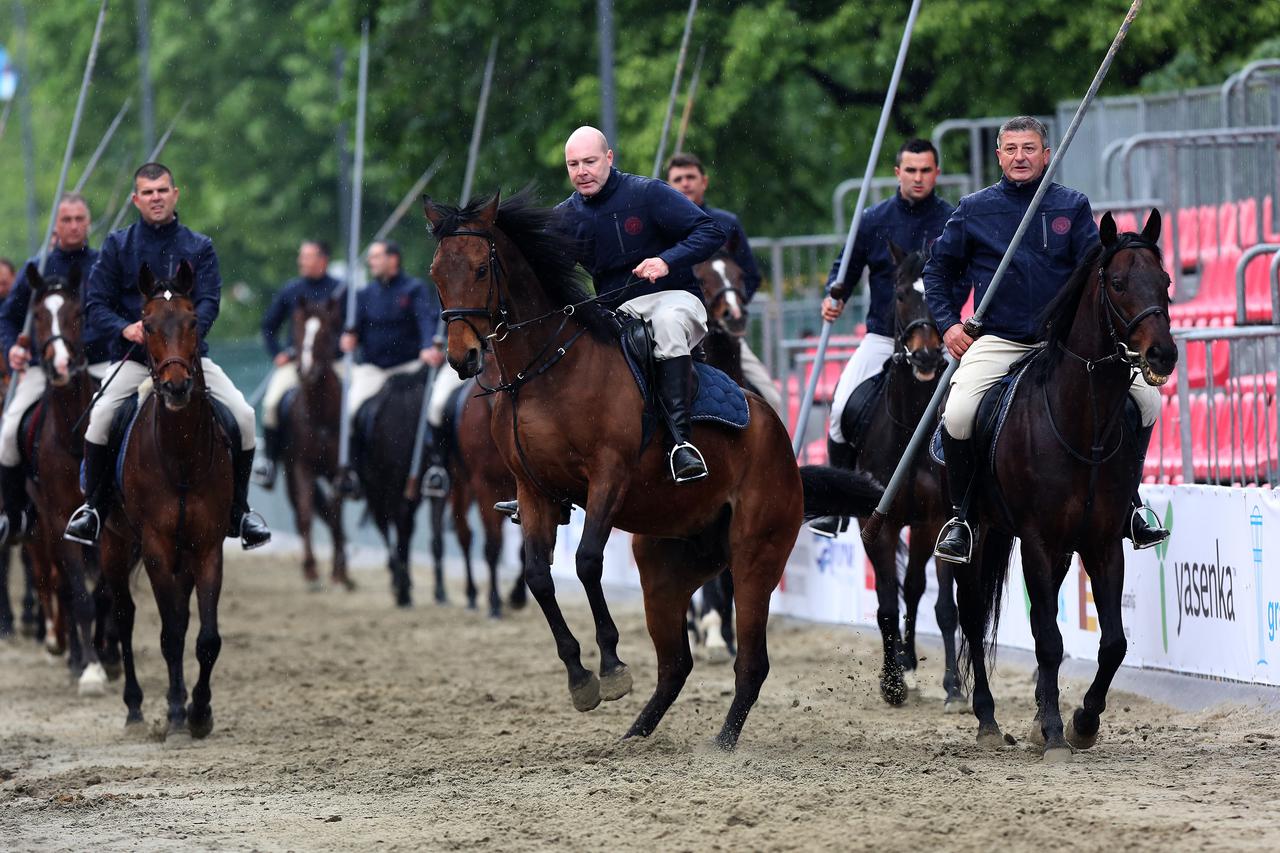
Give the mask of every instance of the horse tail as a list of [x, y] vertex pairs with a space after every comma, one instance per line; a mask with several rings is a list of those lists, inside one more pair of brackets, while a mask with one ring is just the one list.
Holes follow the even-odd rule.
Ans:
[[825, 466], [808, 465], [799, 467], [803, 490], [803, 512], [806, 520], [830, 515], [866, 517], [873, 512], [883, 493], [883, 487], [867, 473]]
[[[991, 528], [983, 536], [975, 555], [977, 564], [966, 571], [976, 571], [976, 582], [981, 619], [983, 656], [989, 669], [994, 663], [994, 653], [1003, 596], [1014, 541], [1012, 535]], [[964, 658], [966, 675], [971, 667], [972, 657], [965, 633], [961, 631], [961, 652]], [[966, 620], [966, 614], [960, 613], [962, 627]]]

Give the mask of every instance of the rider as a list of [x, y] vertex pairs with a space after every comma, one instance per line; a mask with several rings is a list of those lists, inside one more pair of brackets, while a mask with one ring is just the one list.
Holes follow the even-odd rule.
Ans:
[[[439, 314], [439, 307], [423, 280], [405, 275], [401, 270], [401, 249], [389, 239], [372, 243], [366, 259], [374, 281], [357, 292], [354, 324], [341, 335], [340, 346], [343, 352], [354, 352], [358, 346], [361, 351], [361, 362], [355, 366], [350, 378], [346, 416], [353, 419], [363, 403], [377, 394], [391, 375], [415, 372], [425, 364], [437, 369], [444, 361], [444, 350], [436, 343]], [[358, 487], [352, 468], [348, 468], [343, 477], [343, 489], [352, 494]], [[443, 471], [428, 471], [428, 488], [442, 476]]]
[[285, 284], [276, 294], [262, 320], [261, 330], [264, 343], [275, 364], [262, 400], [264, 451], [254, 471], [255, 482], [269, 490], [274, 484], [280, 447], [279, 424], [279, 404], [287, 392], [298, 385], [299, 379], [296, 363], [297, 354], [288, 346], [281, 344], [278, 338], [279, 329], [291, 316], [297, 305], [309, 302], [323, 302], [337, 295], [343, 285], [327, 273], [330, 256], [329, 245], [321, 240], [306, 240], [300, 246], [297, 259], [298, 276]]
[[99, 509], [111, 480], [112, 459], [107, 446], [115, 410], [151, 375], [146, 362], [145, 334], [140, 317], [144, 300], [138, 288], [139, 274], [144, 263], [161, 279], [170, 277], [184, 259], [193, 265], [197, 277], [192, 296], [198, 320], [202, 371], [209, 394], [230, 410], [240, 430], [241, 445], [233, 451], [234, 492], [228, 536], [238, 536], [245, 550], [264, 545], [272, 536], [264, 520], [249, 507], [247, 495], [255, 445], [255, 413], [222, 369], [207, 356], [207, 336], [220, 310], [221, 282], [216, 253], [211, 239], [181, 224], [175, 211], [180, 194], [170, 170], [160, 163], [145, 163], [135, 172], [132, 202], [141, 215], [138, 222], [108, 235], [88, 281], [85, 298], [88, 330], [109, 340], [118, 366], [91, 409], [85, 439], [84, 473], [86, 502], [70, 518], [64, 537], [87, 545], [96, 542], [101, 529]]
[[[19, 435], [20, 422], [25, 411], [43, 395], [47, 385], [46, 374], [38, 366], [40, 351], [33, 352], [22, 339], [31, 297], [31, 289], [24, 266], [0, 311], [0, 348], [7, 352], [9, 365], [16, 377], [17, 384], [0, 424], [0, 493], [3, 497], [4, 513], [0, 518], [0, 547], [14, 544], [25, 535], [30, 516], [25, 474], [20, 464]], [[92, 217], [86, 200], [77, 193], [68, 193], [59, 200], [54, 228], [54, 243], [47, 255], [43, 274], [46, 279], [69, 279], [72, 268], [79, 267], [81, 293], [99, 253], [87, 244]], [[109, 341], [101, 337], [91, 337], [89, 328], [82, 328], [82, 354], [89, 374], [100, 381], [110, 365]], [[36, 256], [28, 264], [39, 264]]]
[[[709, 179], [699, 158], [689, 153], [676, 153], [667, 162], [667, 182], [713, 218], [727, 235], [725, 247], [730, 253], [734, 262], [742, 271], [746, 302], [750, 303], [761, 283], [761, 275], [744, 229], [736, 215], [726, 210], [707, 206], [704, 201]], [[741, 365], [744, 377], [775, 411], [782, 413], [782, 401], [780, 393], [765, 367], [751, 350], [744, 336], [741, 342]]]
[[[1081, 193], [1053, 182], [1042, 199], [1039, 219], [1016, 251], [1002, 283], [1001, 298], [992, 303], [978, 331], [961, 324], [958, 313], [971, 285], [979, 303], [1036, 191], [1050, 159], [1046, 127], [1034, 117], [1023, 116], [1005, 121], [998, 133], [996, 155], [1004, 177], [996, 184], [964, 198], [933, 247], [924, 274], [927, 301], [942, 330], [945, 346], [960, 363], [953, 376], [943, 418], [943, 444], [950, 496], [956, 515], [942, 529], [934, 556], [950, 562], [967, 563], [974, 539], [966, 517], [970, 490], [978, 465], [972, 441], [977, 409], [984, 392], [1001, 379], [1014, 361], [1036, 346], [1036, 317], [1066, 283], [1077, 265], [1100, 239], [1088, 199]], [[1159, 392], [1138, 376], [1129, 390], [1141, 413], [1136, 483], [1160, 403]], [[1170, 535], [1161, 527], [1149, 527], [1138, 508], [1133, 511], [1129, 534], [1136, 548], [1152, 547]], [[1135, 495], [1135, 507], [1141, 507], [1141, 499]]]
[[[591, 274], [602, 304], [647, 323], [653, 337], [657, 393], [673, 443], [669, 456], [669, 467], [676, 484], [700, 479], [709, 473], [700, 451], [690, 443], [693, 382], [692, 352], [707, 331], [707, 314], [692, 267], [710, 258], [725, 243], [726, 235], [714, 219], [666, 183], [626, 173], [613, 167], [614, 155], [604, 134], [592, 126], [576, 128], [565, 144], [565, 163], [575, 192], [558, 206], [566, 228], [582, 248], [579, 261]], [[514, 515], [518, 509], [516, 500], [497, 503], [499, 511]]]

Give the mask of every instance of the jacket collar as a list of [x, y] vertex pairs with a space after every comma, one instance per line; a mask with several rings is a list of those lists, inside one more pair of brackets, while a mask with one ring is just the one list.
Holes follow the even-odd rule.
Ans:
[[401, 270], [388, 279], [374, 279], [385, 288], [389, 289], [397, 285], [405, 278], [405, 274], [403, 270]]
[[1002, 175], [999, 184], [1000, 188], [1004, 193], [1021, 197], [1034, 195], [1043, 180], [1043, 175], [1031, 181], [1017, 183]]
[[936, 202], [937, 198], [936, 192], [932, 192], [924, 198], [916, 202], [912, 202], [904, 197], [900, 189], [895, 192], [894, 198], [898, 208], [905, 213], [916, 214], [929, 210]]
[[623, 175], [616, 167], [611, 167], [609, 176], [604, 185], [599, 192], [590, 197], [583, 197], [584, 203], [593, 206], [605, 203], [617, 190], [624, 180]]
[[169, 237], [176, 233], [180, 227], [180, 222], [176, 211], [174, 217], [171, 221], [165, 224], [156, 226], [149, 223], [144, 220], [139, 216], [138, 222], [141, 227], [142, 233], [161, 239]]

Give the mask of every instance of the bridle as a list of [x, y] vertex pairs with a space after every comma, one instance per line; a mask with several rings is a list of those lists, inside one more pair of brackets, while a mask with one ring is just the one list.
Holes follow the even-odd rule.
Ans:
[[[41, 342], [37, 348], [40, 354], [41, 366], [50, 382], [55, 378], [53, 363], [50, 353], [51, 348], [59, 342], [66, 346], [72, 356], [67, 375], [68, 379], [72, 379], [87, 369], [87, 360], [81, 344], [73, 341], [64, 334], [53, 335]], [[72, 293], [71, 289], [59, 285], [44, 291], [41, 295], [41, 303], [43, 298], [56, 293]]]
[[[1079, 355], [1068, 348], [1064, 342], [1058, 342], [1062, 351], [1085, 366], [1090, 372], [1100, 366], [1113, 362], [1121, 362], [1133, 370], [1141, 370], [1141, 354], [1129, 348], [1128, 341], [1140, 324], [1151, 316], [1162, 316], [1169, 320], [1168, 310], [1160, 305], [1150, 305], [1131, 318], [1127, 318], [1112, 300], [1106, 274], [1108, 265], [1122, 250], [1145, 249], [1151, 251], [1159, 258], [1160, 252], [1158, 246], [1139, 236], [1123, 237], [1105, 251], [1100, 258], [1098, 267], [1099, 317], [1107, 320], [1103, 325], [1113, 345], [1113, 351], [1108, 355], [1095, 359], [1089, 359]], [[1123, 338], [1117, 331], [1117, 322], [1123, 329]]]

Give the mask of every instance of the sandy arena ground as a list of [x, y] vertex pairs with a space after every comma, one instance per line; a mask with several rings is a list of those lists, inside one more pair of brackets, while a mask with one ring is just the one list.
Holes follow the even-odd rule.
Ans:
[[[623, 654], [637, 677], [633, 694], [586, 714], [573, 712], [548, 630], [535, 605], [498, 623], [457, 606], [394, 610], [382, 573], [360, 571], [356, 593], [305, 593], [294, 560], [275, 557], [229, 559], [221, 613], [224, 644], [214, 679], [215, 732], [205, 741], [125, 738], [119, 683], [104, 698], [80, 699], [69, 685], [62, 662], [52, 663], [32, 642], [0, 643], [0, 849], [390, 850], [437, 849], [838, 850], [1276, 849], [1280, 847], [1279, 720], [1275, 714], [1239, 705], [1188, 715], [1125, 693], [1113, 693], [1098, 747], [1067, 765], [1044, 766], [1023, 742], [1033, 709], [1027, 670], [1004, 662], [996, 683], [999, 718], [1019, 742], [994, 753], [977, 749], [971, 715], [942, 715], [939, 656], [926, 647], [921, 695], [899, 710], [884, 706], [874, 690], [878, 640], [863, 631], [775, 619], [771, 627], [772, 672], [735, 754], [720, 754], [709, 745], [731, 700], [732, 669], [699, 663], [680, 699], [648, 742], [618, 741], [652, 689], [655, 666], [638, 601], [615, 597]], [[149, 722], [163, 717], [166, 682], [154, 605], [143, 574], [139, 581], [138, 662]], [[589, 615], [578, 591], [561, 582], [568, 618], [592, 652]], [[1075, 679], [1064, 687], [1064, 708], [1072, 707], [1087, 685]], [[186, 669], [193, 684], [196, 661], [189, 650]]]

